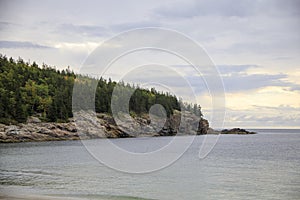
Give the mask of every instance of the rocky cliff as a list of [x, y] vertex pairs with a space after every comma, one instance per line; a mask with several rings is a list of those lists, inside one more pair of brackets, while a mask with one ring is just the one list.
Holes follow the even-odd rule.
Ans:
[[26, 124], [8, 125], [0, 124], [0, 142], [16, 142], [39, 141], [70, 140], [104, 138], [119, 138], [128, 137], [151, 136], [162, 136], [185, 135], [225, 134], [248, 134], [254, 132], [249, 132], [243, 129], [234, 129], [218, 131], [209, 128], [209, 122], [205, 119], [194, 115], [189, 112], [182, 112], [176, 111], [170, 117], [164, 120], [152, 116], [152, 118], [147, 115], [132, 118], [132, 117], [126, 115], [115, 118], [108, 114], [97, 114], [81, 113], [67, 123], [59, 123], [41, 122], [37, 117], [30, 117]]
[[[75, 119], [70, 119], [70, 122], [66, 123], [58, 123], [42, 122], [36, 117], [30, 117], [25, 124], [9, 125], [0, 124], [0, 142], [15, 142], [38, 141], [67, 140], [89, 139], [98, 138], [118, 138], [127, 137], [150, 136], [170, 136], [178, 134], [184, 135], [185, 134], [202, 134], [207, 132], [208, 124], [207, 120], [203, 119], [199, 121], [199, 117], [187, 112], [176, 112], [168, 118], [161, 125], [161, 120], [152, 117], [152, 119], [147, 115], [132, 118], [127, 116], [123, 116], [122, 121], [117, 123], [116, 122], [115, 118], [108, 114], [98, 114], [94, 117], [88, 113], [82, 113]], [[152, 123], [156, 121], [158, 123]]]

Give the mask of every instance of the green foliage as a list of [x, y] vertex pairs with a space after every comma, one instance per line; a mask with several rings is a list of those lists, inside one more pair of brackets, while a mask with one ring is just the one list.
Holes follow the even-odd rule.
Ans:
[[[155, 104], [161, 104], [166, 110], [168, 116], [172, 114], [174, 109], [179, 110], [183, 109], [188, 110], [202, 117], [200, 106], [180, 103], [175, 96], [167, 93], [162, 93], [157, 91], [153, 88], [149, 90], [124, 84], [123, 82], [119, 83], [101, 78], [99, 80], [84, 76], [74, 74], [70, 69], [59, 71], [44, 64], [40, 68], [35, 62], [31, 64], [25, 62], [20, 58], [16, 61], [11, 58], [8, 59], [0, 54], [0, 123], [6, 123], [4, 124], [25, 122], [28, 116], [39, 115], [44, 121], [59, 122], [67, 121], [72, 115], [72, 107], [78, 109], [88, 109], [83, 107], [82, 102], [95, 100], [94, 103], [96, 112], [103, 113], [111, 113], [111, 103], [118, 106], [119, 110], [126, 112], [129, 107], [130, 113], [141, 114], [149, 111], [150, 107]], [[82, 93], [79, 97], [79, 104], [72, 102], [72, 97], [73, 87], [76, 80], [81, 80], [76, 86]], [[128, 106], [121, 101], [128, 98], [128, 94], [132, 94]], [[116, 98], [111, 98], [115, 87], [117, 93]], [[91, 90], [97, 92], [92, 96], [88, 96]], [[94, 84], [97, 88], [91, 88]], [[94, 81], [98, 81], [97, 85]]]
[[6, 123], [25, 122], [28, 116], [36, 114], [40, 114], [42, 119], [49, 121], [57, 121], [58, 119], [65, 121], [70, 117], [72, 117], [71, 95], [75, 77], [74, 73], [70, 71], [61, 72], [44, 64], [40, 69], [35, 62], [33, 64], [25, 63], [20, 57], [16, 62], [12, 58], [8, 59], [4, 56], [0, 55], [0, 123]]

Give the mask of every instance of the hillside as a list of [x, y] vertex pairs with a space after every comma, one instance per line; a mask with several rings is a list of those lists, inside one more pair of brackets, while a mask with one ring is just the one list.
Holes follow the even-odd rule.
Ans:
[[39, 66], [34, 62], [30, 64], [25, 62], [20, 58], [17, 60], [0, 55], [0, 123], [5, 124], [15, 124], [27, 122], [28, 117], [32, 116], [36, 116], [43, 122], [66, 122], [73, 116], [72, 111], [72, 93], [75, 79], [80, 76], [82, 80], [88, 80], [81, 82], [83, 88], [88, 87], [89, 81], [98, 81], [95, 97], [95, 109], [97, 113], [111, 113], [111, 96], [114, 88], [117, 84], [121, 85], [124, 89], [135, 90], [130, 100], [129, 109], [133, 115], [140, 115], [148, 112], [151, 106], [155, 104], [161, 104], [165, 109], [169, 117], [176, 110], [186, 110], [192, 112], [198, 116], [202, 116], [199, 106], [186, 103], [181, 103], [176, 96], [170, 94], [157, 91], [153, 88], [149, 90], [123, 83], [117, 83], [111, 79], [107, 80], [100, 78], [99, 80], [76, 74], [68, 68], [64, 70], [58, 70], [54, 67], [50, 67], [45, 64]]

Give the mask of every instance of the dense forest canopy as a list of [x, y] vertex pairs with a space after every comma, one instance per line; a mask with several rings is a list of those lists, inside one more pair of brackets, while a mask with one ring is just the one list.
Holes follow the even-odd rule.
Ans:
[[95, 111], [101, 113], [111, 113], [111, 102], [112, 93], [116, 85], [124, 89], [133, 91], [129, 104], [129, 109], [131, 113], [140, 114], [148, 112], [151, 106], [155, 104], [161, 104], [165, 109], [168, 116], [172, 114], [174, 110], [188, 110], [202, 117], [200, 106], [180, 102], [176, 96], [166, 93], [156, 91], [153, 87], [149, 90], [129, 85], [122, 82], [118, 83], [110, 79], [106, 80], [102, 78], [96, 79], [89, 77], [75, 74], [68, 68], [64, 70], [57, 70], [44, 64], [40, 68], [34, 61], [32, 64], [24, 62], [20, 57], [17, 61], [0, 54], [0, 123], [8, 124], [25, 122], [29, 116], [35, 115], [44, 121], [55, 122], [63, 122], [68, 120], [72, 115], [72, 95], [74, 82], [79, 76], [81, 80], [87, 80], [79, 83], [82, 88], [87, 88], [90, 81], [98, 81], [95, 96]]

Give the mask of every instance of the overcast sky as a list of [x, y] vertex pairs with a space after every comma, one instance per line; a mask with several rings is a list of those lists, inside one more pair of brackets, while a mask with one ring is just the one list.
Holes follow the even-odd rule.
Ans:
[[[40, 64], [44, 63], [62, 69], [70, 65], [73, 70], [78, 71], [89, 54], [102, 42], [121, 32], [136, 28], [151, 27], [159, 27], [171, 29], [181, 32], [194, 40], [204, 48], [221, 73], [226, 93], [226, 110], [225, 127], [283, 127], [295, 128], [300, 126], [300, 0], [223, 0], [193, 1], [189, 0], [145, 1], [136, 0], [132, 1], [78, 1], [74, 0], [66, 1], [30, 1], [0, 0], [0, 53], [10, 57], [21, 57], [26, 61], [36, 61]], [[189, 72], [188, 67], [181, 63], [168, 63], [184, 71], [184, 76], [191, 82], [193, 87], [206, 115], [210, 114], [209, 104], [211, 100], [207, 92], [201, 92], [202, 84], [194, 80], [199, 78]]]

